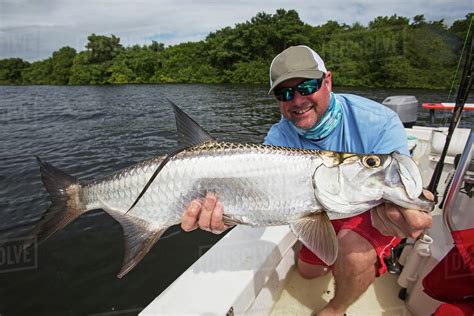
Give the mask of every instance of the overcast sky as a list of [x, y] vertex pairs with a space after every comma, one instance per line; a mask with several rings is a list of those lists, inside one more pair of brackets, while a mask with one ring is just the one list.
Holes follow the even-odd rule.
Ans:
[[70, 46], [82, 51], [87, 41], [87, 36], [93, 33], [104, 35], [114, 34], [120, 38], [123, 45], [151, 43], [152, 39], [167, 45], [204, 39], [208, 33], [224, 27], [247, 21], [259, 12], [274, 13], [278, 8], [295, 9], [303, 21], [312, 25], [320, 25], [329, 20], [334, 20], [348, 24], [359, 22], [365, 25], [376, 16], [396, 14], [410, 18], [418, 14], [424, 14], [428, 20], [444, 19], [449, 26], [455, 20], [463, 18], [468, 13], [474, 11], [474, 0], [371, 0], [347, 1], [341, 0], [321, 1], [299, 0], [285, 1], [253, 0], [240, 1], [210, 0], [195, 1], [187, 0], [140, 0], [134, 1], [126, 0], [0, 0], [0, 58], [19, 57], [32, 61], [47, 58], [56, 50], [64, 46]]

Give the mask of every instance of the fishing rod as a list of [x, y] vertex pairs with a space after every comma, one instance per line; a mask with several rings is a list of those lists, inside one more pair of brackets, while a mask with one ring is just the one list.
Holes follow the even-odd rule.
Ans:
[[445, 144], [442, 153], [434, 171], [430, 182], [427, 189], [434, 194], [436, 203], [438, 196], [437, 189], [441, 176], [444, 165], [444, 161], [446, 156], [453, 133], [458, 124], [466, 101], [472, 87], [473, 77], [472, 79], [473, 71], [473, 60], [474, 42], [472, 38], [472, 34], [471, 32], [470, 41], [470, 48], [467, 52], [465, 63], [458, 90], [456, 101], [447, 135]]
[[[458, 124], [466, 101], [472, 86], [474, 43], [471, 31], [472, 19], [466, 38], [466, 43], [470, 37], [470, 48], [467, 52], [464, 67], [456, 97], [456, 101], [447, 135], [445, 144], [442, 153], [434, 171], [430, 182], [427, 189], [434, 194], [436, 204], [438, 199], [437, 187], [441, 177], [445, 159], [453, 133]], [[391, 274], [400, 274], [400, 268], [396, 263], [401, 254], [402, 253], [397, 254], [397, 247], [391, 249], [391, 256], [384, 259]], [[407, 300], [407, 287], [402, 287], [399, 292], [398, 297], [402, 300]], [[415, 242], [423, 238], [424, 234], [423, 232]], [[405, 242], [402, 247], [409, 244]]]

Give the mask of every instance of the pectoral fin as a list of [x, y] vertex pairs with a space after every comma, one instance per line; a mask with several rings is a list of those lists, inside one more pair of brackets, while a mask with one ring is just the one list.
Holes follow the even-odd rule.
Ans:
[[336, 260], [338, 251], [338, 243], [336, 234], [327, 214], [324, 212], [319, 212], [301, 218], [290, 224], [290, 228], [300, 241], [324, 262], [329, 266], [334, 264]]

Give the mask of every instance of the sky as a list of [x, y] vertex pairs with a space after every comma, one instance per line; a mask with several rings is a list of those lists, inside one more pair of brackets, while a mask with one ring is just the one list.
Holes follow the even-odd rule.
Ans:
[[425, 18], [432, 21], [443, 19], [447, 25], [451, 25], [453, 21], [464, 18], [467, 13], [474, 11], [474, 0], [338, 0], [324, 1], [296, 0], [291, 1], [247, 0], [241, 1], [207, 0], [198, 1], [184, 0], [177, 1], [164, 0], [0, 0], [0, 58], [19, 57], [29, 61], [41, 60], [51, 56], [53, 52], [65, 46], [70, 46], [81, 52], [87, 42], [87, 36], [93, 33], [109, 36], [113, 34], [119, 37], [123, 46], [149, 44], [154, 40], [169, 45], [190, 41], [197, 41], [205, 39], [206, 35], [221, 28], [250, 20], [259, 12], [274, 13], [280, 8], [288, 10], [293, 9], [298, 12], [302, 21], [311, 25], [320, 25], [329, 20], [333, 20], [351, 25], [356, 22], [366, 25], [377, 16], [390, 16], [394, 14], [410, 18], [419, 14], [424, 14]]

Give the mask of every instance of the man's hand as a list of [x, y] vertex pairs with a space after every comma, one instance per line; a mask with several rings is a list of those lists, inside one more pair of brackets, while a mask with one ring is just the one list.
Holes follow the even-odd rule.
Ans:
[[225, 225], [223, 221], [223, 206], [221, 202], [217, 201], [215, 194], [211, 193], [207, 193], [204, 201], [197, 199], [193, 200], [188, 206], [183, 214], [181, 226], [183, 230], [188, 232], [193, 230], [198, 227], [204, 230], [217, 234], [221, 233], [229, 228], [229, 226]]
[[[389, 202], [381, 204], [371, 210], [372, 225], [376, 228], [383, 234], [389, 236], [396, 236], [404, 238], [407, 237], [416, 238], [426, 229], [430, 228], [432, 225], [432, 218], [431, 214], [422, 211], [404, 208]], [[432, 200], [434, 199], [433, 193], [423, 189], [423, 194], [427, 199]]]

